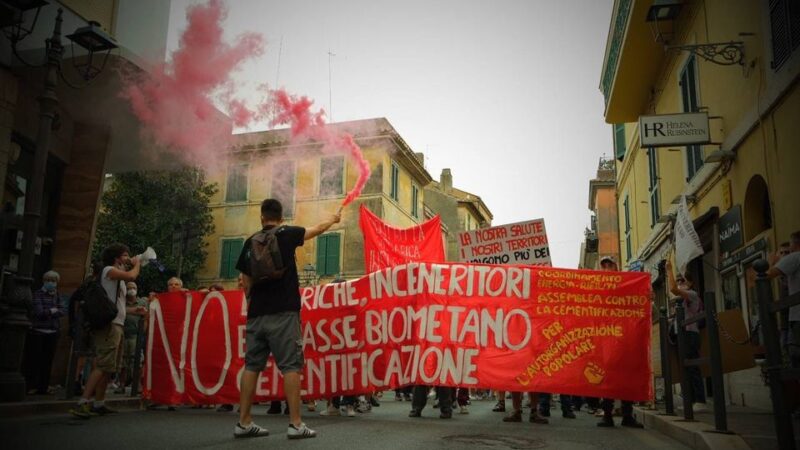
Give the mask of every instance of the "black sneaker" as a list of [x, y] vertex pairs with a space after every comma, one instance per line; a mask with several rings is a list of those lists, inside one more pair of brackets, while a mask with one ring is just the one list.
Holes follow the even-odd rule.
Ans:
[[439, 417], [441, 419], [451, 419], [452, 417], [452, 411], [450, 410], [442, 410]]
[[112, 414], [116, 414], [118, 411], [110, 409], [103, 405], [104, 406], [97, 407], [93, 407], [91, 408], [91, 412], [101, 416], [106, 415]]
[[644, 426], [643, 424], [636, 421], [637, 420], [633, 417], [623, 417], [622, 421], [621, 422], [621, 426], [625, 427], [641, 429], [645, 427]]
[[396, 394], [395, 397], [395, 401], [400, 402], [404, 399], [403, 398], [400, 394]]
[[614, 422], [612, 417], [607, 415], [606, 414], [597, 425], [599, 427], [615, 427]]
[[414, 418], [418, 418], [421, 417], [421, 411], [417, 409], [412, 409], [409, 413], [408, 417]]
[[372, 406], [375, 407], [380, 407], [380, 404], [374, 396], [372, 397], [371, 397], [369, 401]]
[[570, 410], [566, 410], [562, 411], [562, 417], [565, 418], [572, 419], [576, 419], [576, 415]]
[[504, 412], [506, 411], [505, 404], [504, 402], [497, 402], [493, 409], [491, 410], [494, 412]]
[[229, 412], [233, 411], [233, 405], [231, 404], [222, 404], [215, 410], [218, 412]]

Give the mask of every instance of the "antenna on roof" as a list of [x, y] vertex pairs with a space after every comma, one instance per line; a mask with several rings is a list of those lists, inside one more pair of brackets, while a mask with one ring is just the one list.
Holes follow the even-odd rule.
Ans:
[[328, 110], [329, 116], [329, 122], [332, 123], [334, 122], [333, 116], [332, 99], [332, 73], [331, 66], [332, 57], [337, 55], [331, 52], [330, 47], [328, 51], [329, 75], [329, 112]]

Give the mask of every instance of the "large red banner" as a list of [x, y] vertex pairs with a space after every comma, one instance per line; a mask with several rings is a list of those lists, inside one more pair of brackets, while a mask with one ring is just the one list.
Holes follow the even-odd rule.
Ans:
[[[652, 397], [652, 376], [650, 362], [651, 311], [649, 274], [634, 272], [604, 272], [521, 266], [498, 266], [442, 263], [411, 263], [378, 271], [356, 280], [303, 289], [301, 313], [306, 364], [302, 374], [305, 398], [320, 398], [390, 389], [415, 384], [492, 388], [501, 390], [546, 392], [641, 401]], [[144, 387], [145, 395], [160, 403], [236, 403], [239, 395], [238, 382], [243, 365], [246, 310], [242, 291], [163, 294], [151, 304]], [[282, 397], [282, 382], [271, 360], [258, 382], [257, 397], [261, 400]]]
[[415, 261], [440, 262], [445, 261], [445, 256], [440, 217], [438, 215], [420, 225], [404, 229], [395, 228], [388, 225], [362, 204], [360, 211], [359, 222], [364, 239], [365, 265], [368, 273]]

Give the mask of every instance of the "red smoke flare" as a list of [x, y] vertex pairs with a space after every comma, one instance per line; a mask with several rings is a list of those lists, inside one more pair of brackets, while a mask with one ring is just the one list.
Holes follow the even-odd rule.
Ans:
[[272, 121], [272, 125], [290, 125], [292, 139], [305, 137], [323, 142], [323, 150], [331, 149], [345, 152], [355, 161], [359, 171], [359, 175], [355, 185], [343, 202], [342, 206], [346, 206], [359, 196], [369, 178], [371, 172], [369, 163], [365, 158], [360, 148], [355, 142], [351, 134], [345, 133], [338, 134], [334, 133], [325, 126], [324, 111], [320, 110], [315, 113], [310, 112], [313, 101], [304, 96], [297, 98], [289, 95], [283, 90], [275, 90], [271, 99], [277, 113], [276, 118]]

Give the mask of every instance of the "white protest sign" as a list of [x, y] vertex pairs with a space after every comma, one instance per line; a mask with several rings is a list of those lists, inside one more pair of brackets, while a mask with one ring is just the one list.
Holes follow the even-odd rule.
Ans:
[[704, 254], [700, 240], [694, 228], [687, 206], [685, 196], [681, 196], [677, 211], [677, 214], [674, 227], [675, 241], [675, 258], [678, 269], [681, 274], [685, 274], [688, 263], [695, 258]]
[[541, 266], [551, 266], [549, 246], [543, 218], [534, 220], [463, 232], [459, 234], [459, 262], [465, 262], [489, 264], [525, 264]]

